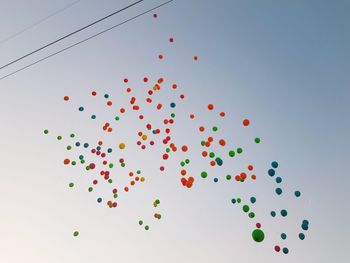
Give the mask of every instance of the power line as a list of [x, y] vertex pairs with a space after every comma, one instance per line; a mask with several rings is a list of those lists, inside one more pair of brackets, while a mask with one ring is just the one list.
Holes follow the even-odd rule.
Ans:
[[108, 18], [136, 5], [145, 0], [139, 0], [129, 5], [110, 14], [87, 25], [76, 30], [62, 37], [43, 46], [29, 53], [4, 65], [0, 67], [0, 70], [9, 66], [23, 59], [40, 51], [50, 46], [67, 38], [75, 34], [92, 26]]
[[65, 48], [58, 51], [41, 59], [34, 62], [17, 70], [10, 73], [0, 78], [0, 81], [17, 73], [37, 64], [52, 57], [72, 48], [89, 40], [107, 32], [111, 30], [129, 22], [148, 13], [152, 12], [152, 11], [157, 9], [174, 1], [175, 0], [170, 0], [168, 1], [163, 3], [139, 14], [120, 23], [115, 25], [89, 37], [82, 40]]
[[54, 16], [72, 7], [82, 0], [78, 0], [73, 2], [57, 10], [45, 17], [22, 29], [4, 39], [0, 41], [0, 44], [3, 44], [25, 32], [44, 22]]

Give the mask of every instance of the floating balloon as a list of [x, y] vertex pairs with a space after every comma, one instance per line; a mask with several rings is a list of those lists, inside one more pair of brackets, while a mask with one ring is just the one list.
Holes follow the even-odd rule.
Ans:
[[258, 242], [262, 242], [264, 240], [265, 236], [264, 232], [260, 229], [255, 229], [252, 233], [252, 237], [254, 241]]

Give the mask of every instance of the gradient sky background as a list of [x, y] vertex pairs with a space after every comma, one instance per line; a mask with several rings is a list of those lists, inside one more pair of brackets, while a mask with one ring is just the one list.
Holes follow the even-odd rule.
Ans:
[[[350, 1], [327, 1], [238, 1], [177, 0], [157, 11], [158, 19], [149, 14], [0, 82], [1, 144], [0, 163], [0, 263], [111, 262], [182, 262], [186, 263], [201, 262], [294, 262], [348, 262], [350, 208], [349, 204], [350, 118]], [[244, 146], [246, 154], [222, 170], [222, 175], [239, 170], [251, 162], [255, 165], [258, 178], [256, 184], [226, 184], [222, 179], [218, 184], [198, 178], [194, 187], [188, 191], [179, 184], [177, 159], [162, 175], [158, 170], [162, 147], [155, 148], [153, 156], [136, 151], [132, 134], [139, 125], [137, 120], [124, 120], [114, 138], [102, 133], [89, 118], [88, 111], [106, 118], [113, 115], [103, 106], [103, 100], [93, 101], [89, 94], [94, 89], [100, 94], [109, 93], [116, 104], [121, 103], [127, 98], [122, 79], [128, 77], [133, 87], [142, 89], [144, 75], [154, 80], [163, 75], [168, 85], [175, 80], [187, 98], [178, 111], [178, 141], [190, 142], [199, 136], [181, 116], [193, 111], [199, 115], [193, 126], [218, 124], [222, 136]], [[116, 210], [97, 204], [96, 198], [110, 188], [103, 186], [92, 193], [86, 191], [92, 179], [78, 168], [64, 167], [61, 161], [68, 155], [64, 146], [70, 142], [57, 143], [56, 135], [66, 136], [73, 131], [84, 141], [94, 142], [100, 138], [115, 145], [124, 140], [129, 142], [125, 154], [130, 169], [141, 168], [148, 180], [123, 198]], [[0, 46], [1, 65], [130, 3], [129, 1], [83, 0], [71, 8]], [[73, 1], [0, 0], [0, 40]], [[146, 0], [142, 4], [0, 72], [1, 76], [33, 61], [156, 5], [162, 1]], [[252, 195], [257, 197], [257, 220], [249, 220], [240, 208], [229, 203], [232, 197], [248, 198]], [[275, 196], [273, 180], [265, 174], [272, 160], [279, 161], [278, 173], [284, 180], [282, 197]], [[266, 235], [264, 242], [257, 244], [250, 237], [256, 221], [262, 222]], [[209, 101], [228, 113], [225, 121], [204, 110]], [[301, 222], [306, 217], [311, 223], [304, 242], [297, 239]], [[160, 197], [162, 220], [154, 223], [152, 201]], [[272, 219], [268, 212], [287, 207], [290, 217]], [[191, 160], [194, 176], [203, 169], [203, 162], [194, 156]], [[286, 245], [291, 251], [287, 256], [273, 252], [274, 244]], [[151, 231], [143, 231], [137, 224], [139, 219], [150, 222]], [[245, 130], [240, 124], [244, 117], [251, 119], [252, 125]], [[302, 199], [295, 199], [292, 194], [295, 189], [301, 189]], [[259, 146], [251, 142], [256, 135], [263, 139]], [[173, 93], [165, 91], [163, 100], [169, 102]], [[76, 108], [82, 105], [86, 106], [86, 113], [79, 113]], [[285, 242], [278, 237], [281, 232], [289, 234]], [[69, 104], [62, 102], [65, 94], [72, 98]], [[157, 60], [157, 53], [165, 54], [165, 61]], [[78, 239], [71, 236], [74, 230], [81, 231]], [[175, 45], [169, 45], [168, 37], [175, 37]], [[77, 184], [73, 190], [67, 186], [72, 180]], [[50, 129], [50, 136], [43, 136], [42, 130]], [[196, 64], [191, 58], [197, 54], [200, 59]]]

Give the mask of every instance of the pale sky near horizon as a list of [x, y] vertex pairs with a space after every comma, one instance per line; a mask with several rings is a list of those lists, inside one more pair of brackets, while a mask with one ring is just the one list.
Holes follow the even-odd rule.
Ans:
[[[350, 119], [350, 2], [338, 0], [304, 1], [176, 0], [156, 11], [157, 19], [152, 18], [153, 12], [10, 77], [0, 81], [1, 144], [0, 163], [0, 263], [117, 262], [134, 263], [139, 262], [228, 263], [277, 262], [344, 263], [348, 261], [350, 207], [349, 202]], [[150, 154], [138, 150], [135, 141], [140, 122], [126, 113], [113, 135], [105, 134], [88, 116], [93, 113], [97, 115], [97, 124], [114, 115], [104, 105], [103, 94], [108, 93], [115, 104], [120, 105], [128, 101], [123, 80], [126, 76], [138, 95], [145, 86], [141, 79], [146, 76], [153, 80], [163, 76], [167, 87], [173, 82], [178, 83], [178, 90], [165, 89], [159, 98], [165, 105], [183, 92], [186, 96], [184, 102], [176, 101], [176, 141], [197, 145], [188, 152], [195, 183], [190, 190], [179, 184], [179, 158], [170, 160], [165, 173], [159, 171], [164, 146], [158, 145]], [[111, 209], [95, 201], [100, 196], [108, 196], [110, 187], [102, 184], [91, 193], [87, 191], [93, 178], [80, 167], [63, 166], [62, 159], [80, 152], [67, 153], [65, 146], [76, 141], [67, 138], [72, 131], [77, 135], [76, 139], [93, 144], [100, 138], [116, 149], [115, 157], [120, 155], [116, 148], [119, 142], [128, 142], [124, 153], [128, 169], [117, 169], [121, 182], [130, 169], [141, 169], [146, 182], [121, 195], [118, 208]], [[132, 2], [127, 0], [113, 1], [82, 0], [72, 7], [8, 41], [0, 45], [0, 65], [4, 64]], [[67, 5], [74, 0], [0, 0], [0, 41]], [[218, 184], [213, 182], [214, 174], [203, 180], [198, 174], [208, 166], [198, 156], [201, 137], [197, 130], [200, 124], [219, 127], [218, 135], [244, 148], [244, 155], [231, 163], [227, 161], [220, 171]], [[10, 72], [161, 3], [157, 0], [146, 0], [141, 4], [1, 71], [0, 78]], [[242, 169], [252, 162], [259, 180], [240, 184], [226, 181], [225, 175]], [[257, 218], [249, 219], [240, 206], [231, 204], [230, 200], [239, 196], [248, 202], [250, 196], [256, 196], [258, 202], [252, 206]], [[266, 173], [274, 159], [280, 163], [276, 173], [283, 178], [281, 198], [274, 193], [276, 184]], [[251, 232], [258, 221], [262, 223], [266, 238], [262, 243], [253, 242]], [[303, 218], [311, 221], [304, 242], [297, 238]], [[152, 216], [157, 210], [151, 206], [155, 198], [162, 200], [159, 209], [163, 219], [157, 221]], [[226, 111], [224, 120], [205, 109], [208, 103], [213, 103], [218, 111]], [[270, 210], [288, 209], [288, 217], [270, 217]], [[276, 244], [289, 248], [290, 254], [276, 253], [273, 249]], [[137, 224], [140, 218], [152, 228], [147, 232]], [[250, 127], [242, 127], [241, 122], [245, 117], [251, 120]], [[187, 118], [192, 110], [198, 118], [192, 123]], [[263, 140], [258, 146], [252, 142], [256, 135]], [[300, 200], [293, 196], [294, 189], [302, 192]], [[95, 101], [90, 94], [95, 89], [100, 96]], [[278, 237], [283, 231], [289, 235], [285, 241]], [[57, 142], [56, 135], [64, 135], [64, 142]], [[65, 95], [71, 96], [68, 104], [62, 100]], [[164, 54], [164, 61], [157, 60], [158, 53]], [[83, 113], [77, 111], [78, 106], [86, 107]], [[76, 183], [74, 188], [68, 188], [69, 181]], [[77, 230], [81, 233], [77, 238], [71, 234]], [[43, 129], [49, 129], [49, 135], [43, 136]], [[174, 37], [174, 44], [169, 44], [168, 37]], [[199, 61], [193, 61], [193, 55], [198, 55]]]

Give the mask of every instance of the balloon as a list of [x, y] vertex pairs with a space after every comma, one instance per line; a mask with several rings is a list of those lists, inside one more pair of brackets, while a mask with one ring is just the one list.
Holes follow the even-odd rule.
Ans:
[[283, 209], [281, 211], [281, 215], [284, 217], [286, 217], [288, 213], [287, 214], [287, 210]]
[[243, 209], [243, 211], [247, 213], [250, 209], [248, 205], [244, 205], [242, 209]]
[[282, 189], [280, 188], [276, 188], [275, 191], [277, 195], [281, 195], [282, 193]]
[[268, 172], [268, 173], [272, 178], [275, 174], [275, 170], [273, 169], [269, 169]]
[[289, 249], [286, 247], [284, 247], [283, 250], [282, 250], [284, 254], [288, 254], [289, 253]]
[[254, 241], [258, 242], [262, 242], [263, 241], [265, 236], [264, 232], [260, 229], [255, 229], [252, 233], [252, 237]]
[[206, 173], [208, 172], [203, 171], [202, 173], [201, 171], [201, 176], [202, 178], [206, 178], [208, 174]]
[[271, 163], [271, 165], [273, 168], [277, 168], [278, 166], [278, 162], [274, 161]]

